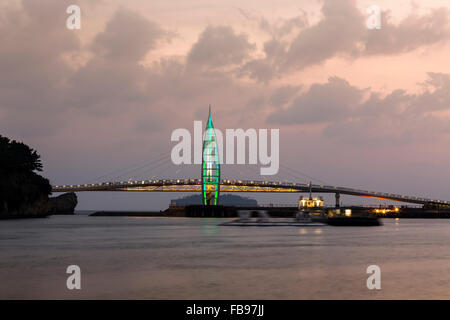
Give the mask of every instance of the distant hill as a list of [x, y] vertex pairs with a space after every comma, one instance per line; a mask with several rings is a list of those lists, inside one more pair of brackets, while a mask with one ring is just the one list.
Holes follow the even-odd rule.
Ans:
[[[257, 206], [258, 204], [256, 200], [244, 197], [242, 197], [237, 195], [225, 194], [220, 196], [219, 201], [220, 205], [231, 206]], [[201, 194], [194, 194], [196, 195], [191, 195], [176, 199], [171, 200], [171, 205], [177, 205], [181, 206], [192, 205], [198, 205], [202, 204], [202, 198]]]

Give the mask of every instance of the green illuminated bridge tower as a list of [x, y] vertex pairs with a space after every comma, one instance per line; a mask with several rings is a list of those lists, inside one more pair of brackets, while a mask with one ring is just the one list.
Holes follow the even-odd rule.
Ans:
[[215, 133], [211, 117], [211, 107], [209, 107], [209, 114], [204, 136], [203, 140], [202, 157], [202, 172], [201, 176], [202, 180], [202, 193], [203, 205], [217, 205], [218, 203], [220, 188], [220, 167], [218, 149]]

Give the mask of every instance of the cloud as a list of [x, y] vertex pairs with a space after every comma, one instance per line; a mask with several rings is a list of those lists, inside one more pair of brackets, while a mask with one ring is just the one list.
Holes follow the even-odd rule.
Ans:
[[[342, 57], [353, 59], [377, 55], [396, 55], [410, 52], [419, 48], [446, 43], [450, 40], [450, 10], [446, 8], [437, 8], [426, 14], [411, 13], [397, 24], [391, 22], [389, 10], [382, 13], [382, 24], [380, 30], [368, 30], [365, 23], [368, 17], [357, 8], [355, 0], [324, 0], [321, 10], [322, 18], [315, 24], [309, 25], [304, 13], [298, 16], [298, 20], [291, 18], [285, 20], [286, 26], [275, 31], [268, 21], [262, 18], [260, 25], [261, 29], [270, 33], [272, 37], [264, 43], [264, 58], [259, 57], [246, 62], [240, 69], [239, 76], [246, 76], [267, 83], [271, 80], [284, 74], [293, 73], [303, 70], [311, 66], [319, 65], [335, 57]], [[283, 37], [286, 33], [290, 33], [293, 29], [297, 32], [292, 39]], [[302, 26], [297, 28], [293, 25]]]
[[321, 10], [323, 17], [317, 24], [303, 30], [297, 35], [288, 48], [282, 69], [293, 68], [302, 69], [308, 66], [320, 63], [338, 54], [351, 54], [357, 50], [357, 43], [365, 35], [364, 21], [364, 17], [355, 5], [355, 1], [349, 0], [334, 0], [332, 1], [325, 1]]
[[58, 85], [60, 78], [66, 74], [69, 69], [62, 59], [62, 54], [79, 50], [80, 44], [77, 37], [65, 28], [65, 20], [57, 13], [65, 11], [64, 1], [59, 2], [44, 0], [38, 3], [34, 1], [22, 1], [22, 12], [11, 9], [4, 14], [4, 18], [0, 20], [0, 37], [2, 41], [0, 48], [0, 69], [1, 73], [0, 82], [1, 87], [23, 88], [33, 92], [41, 90], [45, 87]]
[[283, 86], [276, 88], [270, 98], [270, 104], [274, 106], [279, 107], [283, 106], [293, 98], [298, 92], [301, 88], [301, 86], [297, 86], [285, 85], [287, 86]]
[[399, 54], [411, 51], [421, 47], [445, 42], [450, 39], [450, 10], [446, 8], [432, 9], [431, 12], [422, 16], [415, 13], [409, 15], [397, 25], [390, 22], [390, 12], [386, 11], [382, 13], [382, 24], [381, 29], [367, 32], [364, 42], [364, 48], [361, 54], [366, 55], [386, 55]]
[[274, 38], [280, 38], [284, 37], [288, 35], [295, 30], [298, 30], [308, 26], [309, 25], [308, 16], [305, 11], [300, 9], [300, 15], [285, 19], [278, 19], [273, 22], [270, 21], [264, 17], [260, 17], [256, 16], [245, 10], [241, 8], [237, 8], [238, 12], [246, 19], [252, 22], [256, 22], [257, 26], [262, 30], [266, 32]]
[[241, 77], [246, 76], [259, 81], [267, 83], [276, 76], [279, 72], [280, 64], [282, 60], [285, 55], [285, 51], [286, 43], [280, 40], [272, 39], [264, 43], [264, 48], [265, 58], [260, 58], [252, 59], [243, 64], [237, 71], [237, 75]]
[[198, 68], [215, 69], [232, 65], [238, 65], [248, 58], [251, 51], [255, 49], [255, 45], [249, 42], [247, 35], [243, 34], [236, 34], [230, 26], [208, 26], [200, 35], [198, 40], [192, 47], [187, 57], [187, 63], [194, 68]]
[[325, 84], [314, 84], [305, 92], [295, 98], [288, 108], [274, 111], [267, 117], [267, 123], [302, 126], [308, 124], [323, 124], [321, 134], [330, 139], [334, 139], [346, 143], [364, 145], [392, 144], [396, 145], [424, 141], [431, 142], [444, 135], [450, 135], [450, 80], [450, 74], [428, 73], [429, 77], [425, 83], [428, 88], [418, 94], [409, 94], [403, 90], [397, 89], [384, 96], [378, 92], [362, 89], [352, 85], [345, 80], [337, 77], [331, 78]]
[[71, 3], [67, 1], [57, 1], [45, 0], [41, 1], [23, 0], [20, 9], [10, 8], [6, 9], [0, 21], [0, 37], [2, 42], [0, 48], [0, 118], [2, 130], [15, 135], [40, 135], [51, 134], [61, 127], [60, 122], [55, 120], [63, 111], [63, 102], [66, 92], [64, 79], [71, 73], [71, 69], [63, 59], [63, 55], [78, 51], [80, 47], [80, 43], [76, 35], [65, 27], [65, 9]]
[[[152, 109], [151, 104], [155, 99], [148, 87], [153, 71], [140, 66], [139, 62], [147, 53], [156, 48], [158, 41], [168, 39], [171, 35], [153, 22], [124, 8], [119, 8], [108, 22], [104, 31], [98, 34], [90, 46], [82, 47], [76, 31], [65, 28], [66, 9], [70, 2], [45, 0], [38, 2], [24, 0], [20, 9], [9, 8], [0, 22], [0, 35], [2, 39], [0, 50], [0, 119], [3, 132], [20, 137], [48, 137], [72, 127], [82, 128], [92, 116], [100, 122], [107, 119], [113, 122], [134, 123], [128, 119], [135, 117], [136, 128], [145, 128], [142, 122], [151, 114], [149, 130], [157, 130], [156, 122], [161, 125], [166, 121], [163, 117], [159, 117], [156, 108]], [[93, 57], [84, 65], [77, 69], [70, 65], [70, 59], [66, 59], [68, 54], [78, 55], [89, 50]]]
[[[126, 114], [132, 129], [157, 131], [170, 121], [185, 120], [178, 110], [181, 106], [186, 110], [198, 110], [210, 104], [226, 106], [225, 118], [240, 121], [258, 109], [260, 117], [265, 117], [271, 105], [278, 108], [266, 118], [269, 123], [283, 125], [318, 123], [327, 125], [324, 133], [345, 124], [347, 130], [374, 117], [382, 118], [386, 115], [406, 117], [429, 117], [427, 121], [433, 121], [436, 116], [431, 113], [448, 109], [450, 80], [447, 74], [430, 73], [423, 94], [413, 97], [400, 90], [383, 97], [378, 93], [356, 87], [339, 77], [332, 77], [325, 83], [316, 83], [300, 94], [301, 83], [276, 87], [268, 83], [276, 74], [292, 68], [301, 68], [320, 63], [338, 54], [354, 54], [357, 42], [368, 40], [373, 45], [364, 47], [368, 55], [406, 51], [421, 44], [445, 39], [446, 35], [434, 32], [436, 25], [433, 18], [440, 23], [446, 24], [447, 11], [411, 16], [393, 27], [386, 18], [387, 28], [394, 31], [395, 37], [405, 37], [406, 26], [427, 33], [427, 25], [432, 35], [428, 42], [421, 35], [417, 43], [407, 48], [403, 45], [384, 51], [374, 48], [389, 47], [390, 41], [384, 44], [359, 32], [357, 26], [364, 23], [363, 17], [351, 0], [325, 1], [322, 8], [322, 18], [317, 24], [309, 26], [306, 17], [292, 18], [265, 27], [273, 37], [264, 43], [264, 58], [252, 58], [255, 47], [246, 34], [237, 32], [231, 26], [207, 26], [184, 58], [163, 57], [149, 66], [140, 65], [140, 61], [172, 36], [167, 30], [139, 14], [124, 8], [119, 8], [106, 24], [105, 29], [95, 36], [90, 46], [82, 47], [76, 33], [65, 28], [65, 9], [68, 3], [45, 0], [38, 5], [33, 1], [25, 0], [22, 10], [9, 10], [0, 23], [0, 34], [4, 40], [0, 52], [0, 119], [4, 130], [21, 135], [52, 135], [70, 125], [81, 127], [86, 118], [95, 117], [100, 121], [122, 121]], [[88, 50], [93, 57], [83, 66], [73, 69], [63, 57], [67, 53], [78, 53]], [[242, 82], [233, 77], [237, 74], [265, 81], [265, 85]], [[39, 121], [23, 120], [24, 113]], [[291, 40], [284, 35], [297, 33]], [[370, 93], [369, 98], [364, 102], [365, 93]], [[222, 72], [231, 68], [236, 73]]]
[[352, 86], [344, 79], [337, 77], [330, 77], [327, 83], [321, 84], [313, 84], [306, 92], [295, 99], [288, 108], [277, 110], [270, 114], [268, 118], [269, 123], [289, 125], [294, 124], [321, 123], [344, 118], [348, 116], [359, 104], [363, 97], [365, 90]]
[[408, 111], [412, 113], [420, 113], [426, 111], [426, 112], [441, 111], [450, 110], [450, 74], [428, 72], [428, 78], [424, 84], [426, 89], [421, 95], [417, 97], [416, 101], [409, 107]]
[[[309, 66], [319, 64], [339, 54], [348, 55], [354, 55], [358, 48], [358, 42], [365, 36], [364, 16], [356, 7], [354, 0], [325, 0], [321, 9], [322, 17], [320, 21], [312, 26], [304, 22], [292, 40], [283, 39], [275, 32], [272, 38], [264, 43], [264, 49], [265, 57], [250, 61], [242, 67], [241, 74], [265, 82], [269, 81], [273, 77], [286, 73], [290, 73], [301, 70]], [[286, 21], [287, 27], [297, 20], [291, 18]], [[304, 13], [299, 17], [299, 21], [308, 21]], [[261, 25], [264, 31], [268, 29], [267, 22]], [[292, 27], [284, 28], [288, 32], [292, 31]]]
[[107, 24], [104, 32], [98, 34], [92, 45], [93, 51], [99, 55], [114, 60], [137, 61], [143, 58], [150, 50], [155, 48], [158, 40], [164, 37], [168, 37], [169, 33], [153, 22], [134, 12], [128, 10], [120, 7], [112, 18]]

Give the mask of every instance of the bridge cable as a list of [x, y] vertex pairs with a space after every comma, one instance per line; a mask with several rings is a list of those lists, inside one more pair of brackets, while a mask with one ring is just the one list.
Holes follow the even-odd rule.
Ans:
[[308, 178], [308, 179], [316, 181], [322, 184], [327, 184], [327, 183], [319, 179], [315, 178], [300, 171], [295, 169], [290, 168], [284, 165], [280, 165], [280, 167], [293, 172], [301, 175]]
[[151, 173], [151, 171], [161, 167], [166, 166], [166, 167], [161, 170], [161, 169], [157, 172], [150, 176], [151, 179], [157, 179], [158, 174], [160, 178], [163, 177], [162, 174], [163, 173], [167, 171], [172, 165], [173, 164], [167, 161], [162, 161], [162, 162], [158, 164], [153, 167], [146, 170], [140, 173], [141, 178], [144, 174], [148, 177], [149, 173]]
[[[154, 161], [152, 160], [146, 159], [142, 161], [140, 161], [130, 166], [124, 167], [123, 168], [114, 170], [102, 175], [92, 179], [87, 183], [92, 183], [101, 179], [103, 179], [114, 174], [116, 174], [125, 170], [129, 171], [129, 169], [134, 167], [142, 165], [143, 163], [147, 163], [150, 161]], [[167, 150], [166, 152], [152, 156], [151, 159], [158, 157], [158, 158], [163, 154], [168, 154]]]
[[168, 156], [169, 153], [166, 152], [163, 156], [159, 158], [155, 161], [149, 161], [144, 165], [137, 168], [132, 169], [128, 170], [121, 174], [113, 178], [113, 180], [115, 180], [133, 172], [140, 170], [147, 167], [164, 160], [167, 160]]
[[[148, 178], [147, 172], [150, 172], [155, 169], [165, 164], [170, 163], [170, 161], [168, 161], [167, 157], [162, 157], [155, 161], [145, 166], [138, 168], [137, 168], [130, 173], [133, 173], [134, 177], [143, 177], [145, 173]], [[132, 179], [131, 175], [130, 178], [131, 179]]]

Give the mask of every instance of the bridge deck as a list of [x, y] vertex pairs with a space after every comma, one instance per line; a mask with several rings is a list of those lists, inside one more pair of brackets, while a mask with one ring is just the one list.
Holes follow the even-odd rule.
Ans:
[[[426, 198], [379, 192], [342, 187], [323, 185], [295, 183], [289, 182], [277, 182], [246, 180], [231, 180], [225, 179], [221, 180], [220, 189], [221, 192], [244, 192], [287, 193], [305, 193], [311, 191], [315, 193], [334, 193], [396, 201], [419, 204], [423, 204], [445, 206], [450, 206], [450, 201], [446, 201]], [[169, 179], [167, 180], [145, 180], [135, 181], [107, 182], [92, 184], [73, 185], [53, 186], [52, 192], [71, 192], [94, 191], [117, 191], [140, 192], [201, 192], [201, 179]]]

